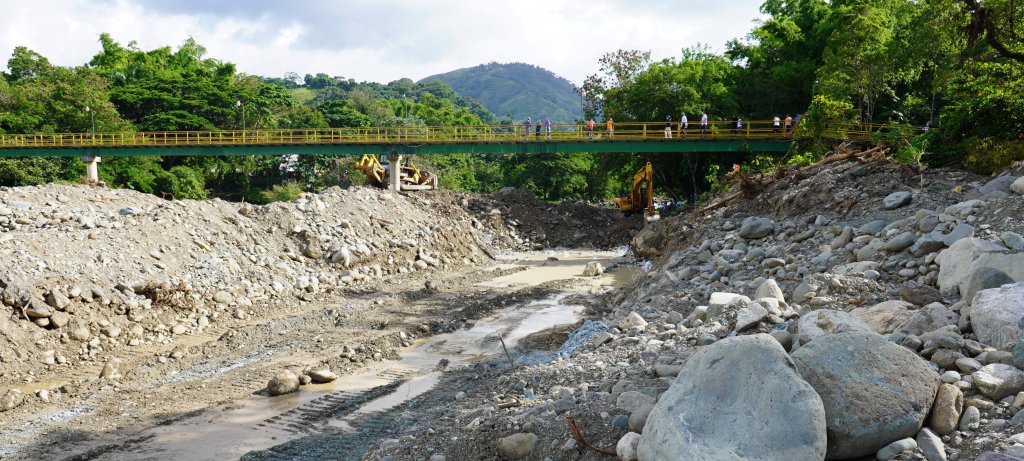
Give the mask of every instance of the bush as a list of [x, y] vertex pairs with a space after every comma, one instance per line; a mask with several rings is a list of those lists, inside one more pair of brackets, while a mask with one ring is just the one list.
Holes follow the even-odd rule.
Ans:
[[195, 199], [197, 200], [206, 198], [205, 182], [202, 176], [196, 171], [189, 167], [180, 165], [171, 168], [170, 172], [177, 180], [177, 187], [174, 194], [177, 199]]
[[269, 190], [263, 192], [262, 197], [267, 203], [281, 201], [291, 201], [295, 199], [305, 191], [301, 183], [293, 181], [288, 181], [282, 184], [275, 185]]
[[989, 174], [1011, 167], [1014, 161], [1024, 160], [1024, 143], [1018, 141], [996, 140], [985, 137], [973, 137], [964, 141], [962, 147], [966, 153], [964, 160], [964, 168], [979, 173]]

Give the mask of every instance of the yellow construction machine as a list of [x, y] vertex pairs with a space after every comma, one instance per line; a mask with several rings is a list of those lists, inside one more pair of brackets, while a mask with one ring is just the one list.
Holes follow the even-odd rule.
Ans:
[[631, 193], [626, 196], [614, 198], [613, 201], [624, 213], [629, 214], [640, 212], [644, 213], [645, 222], [657, 221], [660, 217], [654, 207], [653, 188], [653, 169], [651, 163], [647, 161], [646, 165], [637, 171], [633, 178], [633, 183]]
[[[415, 165], [407, 161], [399, 167], [399, 186], [401, 190], [428, 190], [437, 188], [437, 175], [418, 169]], [[367, 183], [382, 188], [388, 188], [390, 183], [389, 169], [386, 164], [382, 164], [379, 158], [375, 155], [364, 155], [353, 166], [363, 172], [367, 179]]]

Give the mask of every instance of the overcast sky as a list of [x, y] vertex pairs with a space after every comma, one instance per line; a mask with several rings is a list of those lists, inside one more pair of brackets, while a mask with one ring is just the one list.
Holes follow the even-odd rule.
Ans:
[[319, 73], [384, 83], [404, 77], [417, 80], [430, 75], [489, 62], [523, 62], [544, 67], [576, 83], [597, 70], [600, 55], [619, 49], [651, 50], [655, 59], [681, 56], [681, 48], [704, 42], [721, 51], [728, 39], [744, 36], [752, 27], [762, 0], [528, 0], [506, 1], [482, 0], [314, 0], [37, 0], [4, 2], [0, 19], [0, 62], [4, 68], [15, 46], [27, 46], [59, 65], [71, 66], [84, 64], [99, 51], [98, 36], [106, 31], [122, 44], [135, 40], [143, 51], [166, 45], [176, 47], [191, 36], [208, 49], [208, 56], [235, 63], [241, 73], [279, 77], [288, 72]]

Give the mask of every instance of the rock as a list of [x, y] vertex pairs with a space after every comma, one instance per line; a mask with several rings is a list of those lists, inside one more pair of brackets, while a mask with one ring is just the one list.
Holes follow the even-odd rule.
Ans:
[[957, 429], [963, 405], [963, 395], [961, 390], [953, 384], [941, 384], [938, 391], [935, 401], [932, 407], [932, 413], [928, 425], [931, 428], [939, 435], [948, 435]]
[[958, 325], [960, 316], [945, 306], [939, 303], [932, 303], [915, 312], [913, 316], [905, 324], [899, 328], [898, 332], [908, 335], [920, 336], [938, 329], [945, 326], [954, 325]]
[[999, 400], [1005, 397], [1024, 391], [1024, 373], [1010, 365], [994, 363], [985, 366], [972, 374], [973, 383], [982, 394], [994, 400]]
[[1000, 238], [1003, 242], [1009, 249], [1019, 251], [1024, 249], [1024, 237], [1019, 234], [1014, 232], [1007, 231], [1000, 234]]
[[862, 331], [869, 332], [873, 331], [872, 327], [854, 315], [846, 312], [826, 309], [822, 309], [809, 312], [803, 315], [797, 323], [798, 331], [800, 335], [812, 340], [828, 335], [835, 334], [847, 331]]
[[620, 438], [616, 445], [616, 453], [621, 461], [638, 461], [638, 455], [637, 451], [638, 445], [642, 439], [641, 435], [635, 432], [629, 432]]
[[823, 460], [826, 447], [825, 416], [821, 400], [795, 370], [792, 361], [779, 344], [767, 334], [730, 337], [698, 350], [685, 364], [683, 370], [650, 412], [638, 450], [640, 460], [768, 460], [772, 459]]
[[525, 458], [533, 452], [538, 441], [538, 436], [532, 433], [519, 433], [498, 439], [497, 446], [499, 454], [505, 459], [513, 460]]
[[966, 357], [955, 361], [955, 365], [961, 372], [969, 374], [973, 373], [981, 368], [982, 364], [975, 359]]
[[1024, 283], [1019, 283], [996, 288], [982, 290], [976, 295], [970, 309], [970, 319], [972, 327], [980, 342], [998, 347], [1020, 341], [1024, 334]]
[[645, 424], [654, 405], [643, 405], [635, 410], [630, 414], [628, 422], [630, 430], [638, 433], [642, 433]]
[[338, 376], [330, 370], [325, 368], [326, 369], [322, 369], [312, 370], [307, 373], [311, 379], [313, 383], [317, 383], [319, 384], [332, 382], [336, 380]]
[[883, 248], [886, 251], [892, 253], [896, 253], [912, 246], [917, 240], [913, 232], [905, 232], [895, 236], [884, 243]]
[[1019, 195], [1024, 195], [1024, 177], [1016, 179], [1010, 186], [1011, 191]]
[[616, 407], [631, 413], [644, 406], [645, 405], [653, 405], [655, 402], [655, 398], [637, 391], [628, 391], [620, 394], [616, 400]]
[[4, 412], [15, 409], [24, 403], [24, 395], [21, 391], [14, 389], [10, 389], [2, 396], [0, 396], [0, 412]]
[[930, 234], [925, 234], [912, 245], [909, 251], [911, 254], [917, 257], [923, 257], [933, 252], [941, 250], [946, 247], [945, 243], [937, 236]]
[[770, 332], [771, 336], [779, 342], [783, 349], [787, 351], [791, 350], [793, 343], [793, 335], [785, 330], [774, 330]]
[[625, 331], [629, 330], [633, 328], [645, 328], [648, 324], [648, 322], [642, 318], [639, 314], [634, 311], [628, 315], [617, 324], [617, 326], [620, 330]]
[[939, 382], [937, 375], [924, 361], [913, 352], [895, 344], [872, 332], [850, 331], [820, 338], [802, 346], [791, 355], [802, 377], [817, 391], [824, 403], [828, 429], [828, 459], [841, 459], [871, 455], [895, 440], [912, 436], [920, 430], [935, 397]]
[[980, 425], [980, 410], [974, 406], [967, 406], [964, 410], [959, 423], [958, 429], [961, 431], [973, 431], [978, 429]]
[[774, 233], [775, 229], [775, 222], [769, 219], [758, 217], [748, 217], [742, 221], [741, 227], [738, 234], [741, 238], [748, 239], [759, 239]]
[[757, 303], [752, 303], [747, 307], [737, 310], [735, 331], [740, 332], [756, 326], [770, 314], [768, 312], [764, 307]]
[[857, 260], [862, 262], [867, 261], [875, 261], [880, 256], [885, 244], [884, 240], [878, 239], [874, 239], [863, 247], [855, 251]]
[[583, 271], [583, 277], [595, 277], [599, 276], [603, 274], [605, 269], [599, 262], [592, 261], [587, 263]]
[[946, 461], [947, 457], [945, 451], [945, 447], [941, 439], [934, 432], [927, 428], [923, 428], [918, 434], [916, 440], [918, 446], [925, 456], [927, 461]]
[[915, 439], [911, 438], [907, 438], [895, 441], [879, 450], [876, 454], [876, 459], [882, 461], [888, 461], [900, 454], [917, 448], [917, 443]]
[[979, 455], [974, 461], [1022, 461], [1022, 458], [1007, 455], [1002, 453], [992, 452], [984, 452]]
[[92, 336], [91, 330], [89, 328], [84, 322], [76, 321], [75, 322], [71, 322], [67, 332], [70, 339], [81, 342], [88, 341]]
[[290, 371], [282, 371], [273, 376], [267, 383], [267, 391], [269, 396], [277, 396], [299, 391], [300, 382], [299, 377]]
[[114, 380], [119, 379], [123, 377], [120, 371], [121, 359], [114, 358], [107, 361], [104, 365], [101, 371], [100, 376], [101, 379], [107, 379]]
[[901, 299], [917, 306], [924, 306], [938, 302], [942, 302], [943, 298], [941, 292], [937, 289], [931, 286], [911, 283], [900, 286], [900, 297]]
[[982, 267], [990, 267], [1002, 271], [1014, 280], [1024, 280], [1024, 252], [1008, 252], [1006, 247], [999, 243], [977, 238], [967, 238], [956, 242], [949, 248], [940, 252], [935, 261], [940, 267], [937, 283], [940, 290], [945, 294], [951, 294], [957, 291], [963, 295], [967, 293], [968, 285], [971, 276], [976, 269]]
[[911, 202], [913, 196], [911, 192], [903, 191], [898, 191], [890, 194], [883, 199], [883, 208], [886, 210], [891, 210], [899, 208], [908, 204]]
[[783, 292], [776, 281], [773, 279], [768, 279], [761, 283], [761, 284], [755, 292], [754, 299], [769, 298], [773, 298], [781, 301], [785, 301], [785, 297]]
[[940, 240], [947, 246], [951, 246], [958, 241], [973, 237], [975, 231], [974, 227], [965, 223], [960, 224], [949, 233], [941, 236]]
[[1015, 282], [1011, 277], [1004, 272], [998, 269], [989, 267], [977, 267], [971, 274], [967, 283], [966, 291], [962, 293], [964, 301], [971, 305], [977, 292], [988, 289], [997, 288], [1007, 284], [1011, 284]]
[[1012, 189], [1018, 178], [1014, 176], [1008, 175], [994, 178], [978, 189], [978, 191], [983, 197], [994, 192], [1000, 192], [1009, 193], [1014, 189]]
[[915, 313], [912, 309], [914, 306], [908, 302], [896, 300], [883, 302], [867, 308], [857, 308], [851, 311], [850, 313], [865, 322], [875, 332], [881, 334], [889, 334], [895, 331], [913, 317]]
[[229, 293], [225, 291], [218, 291], [212, 296], [215, 303], [228, 305], [234, 301], [233, 296]]
[[654, 366], [655, 374], [659, 377], [676, 377], [679, 373], [682, 367], [678, 365], [658, 364]]
[[71, 300], [66, 296], [62, 293], [58, 291], [51, 291], [47, 296], [46, 301], [49, 305], [61, 311], [65, 310], [67, 306], [71, 304]]
[[70, 315], [65, 312], [54, 312], [49, 318], [52, 325], [57, 328], [62, 328], [67, 325], [68, 325], [71, 319]]
[[858, 235], [875, 235], [881, 232], [888, 226], [888, 222], [883, 220], [877, 220], [866, 223], [858, 228]]
[[25, 309], [26, 314], [30, 319], [49, 318], [55, 312], [53, 308], [47, 305], [41, 304], [37, 302], [33, 302], [30, 306]]

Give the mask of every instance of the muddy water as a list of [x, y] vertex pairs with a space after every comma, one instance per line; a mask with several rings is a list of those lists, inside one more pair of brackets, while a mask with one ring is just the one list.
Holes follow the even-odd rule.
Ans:
[[[260, 450], [311, 434], [333, 430], [354, 431], [360, 417], [389, 409], [429, 391], [442, 378], [439, 363], [444, 359], [449, 367], [484, 358], [503, 355], [500, 336], [510, 351], [521, 338], [555, 326], [578, 322], [582, 307], [562, 302], [571, 293], [562, 293], [547, 299], [531, 301], [476, 321], [470, 328], [421, 340], [400, 353], [400, 360], [374, 364], [359, 374], [344, 376], [329, 384], [303, 386], [300, 392], [272, 398], [256, 396], [213, 409], [193, 418], [143, 431], [139, 443], [103, 455], [94, 459], [231, 459], [253, 450]], [[587, 261], [598, 261], [610, 266], [622, 253], [547, 252], [505, 256], [500, 267], [526, 266], [526, 270], [478, 283], [483, 287], [525, 287], [553, 280], [579, 278]], [[600, 277], [587, 279], [583, 291], [615, 288], [630, 283], [644, 272], [637, 267], [623, 267]], [[381, 393], [381, 386], [394, 386]]]

